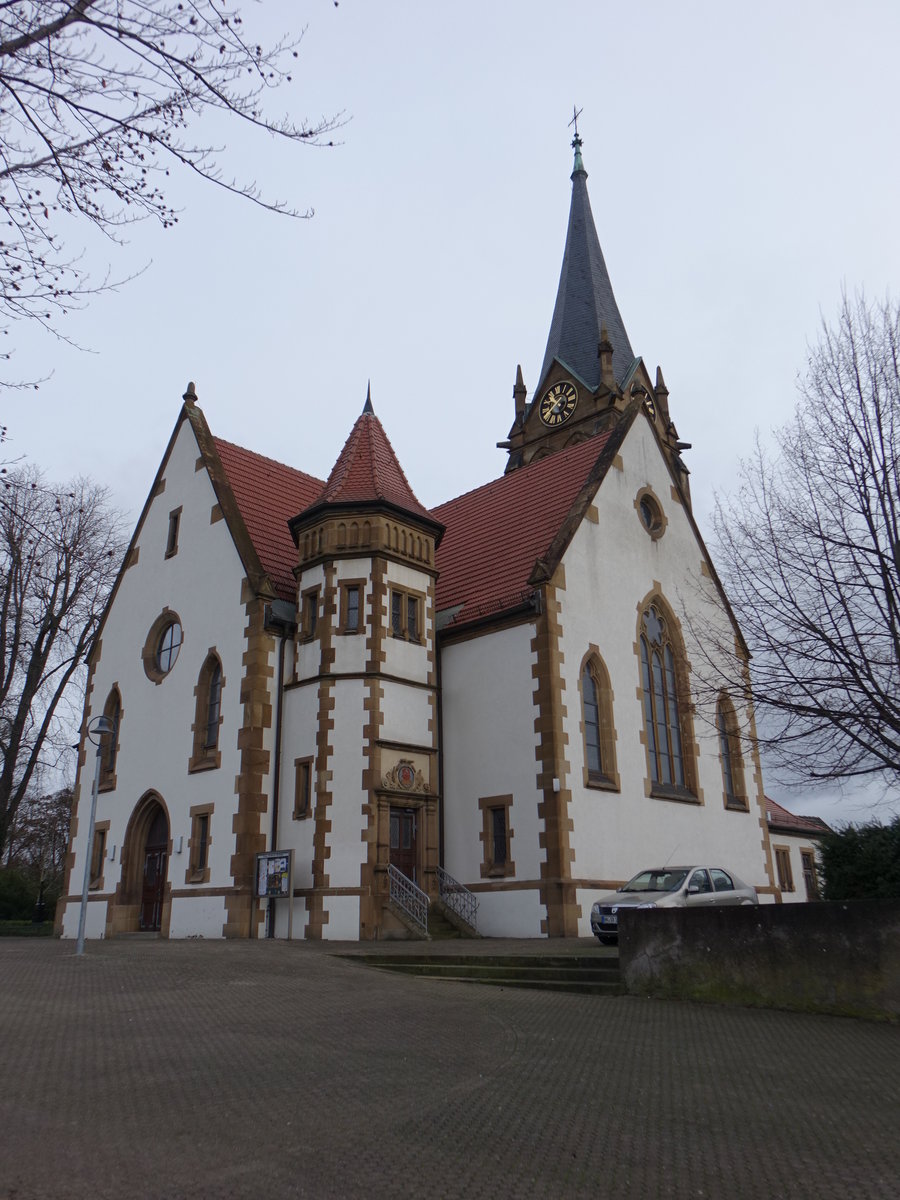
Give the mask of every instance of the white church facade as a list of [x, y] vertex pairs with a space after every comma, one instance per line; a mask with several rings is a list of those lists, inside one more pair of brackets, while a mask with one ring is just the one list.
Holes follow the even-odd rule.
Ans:
[[[429, 511], [418, 502], [369, 399], [327, 478], [318, 478], [213, 437], [190, 384], [91, 653], [66, 886], [56, 919], [62, 937], [76, 935], [86, 857], [90, 856], [87, 937], [154, 930], [167, 937], [281, 937], [362, 940], [414, 934], [416, 902], [440, 907], [463, 895], [481, 935], [523, 937], [587, 937], [591, 902], [644, 867], [681, 860], [725, 866], [756, 887], [762, 900], [780, 901], [749, 698], [724, 684], [747, 653], [692, 514], [688, 479], [663, 380], [634, 355], [613, 295], [590, 209], [578, 135], [563, 268], [541, 376], [530, 404], [518, 372], [505, 475]], [[94, 839], [87, 836], [95, 755], [85, 733], [97, 715], [105, 715]], [[277, 901], [258, 896], [260, 862], [290, 862]], [[717, 654], [723, 656], [720, 687], [708, 685]]]

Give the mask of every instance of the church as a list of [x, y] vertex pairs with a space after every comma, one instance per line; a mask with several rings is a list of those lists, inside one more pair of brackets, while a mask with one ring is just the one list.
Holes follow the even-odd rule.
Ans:
[[[689, 476], [662, 374], [635, 355], [616, 302], [592, 215], [580, 137], [575, 133], [570, 211], [558, 291], [539, 380], [530, 400], [517, 371], [504, 475], [430, 510], [418, 501], [369, 396], [335, 463], [315, 476], [214, 436], [190, 383], [91, 651], [64, 896], [57, 909], [57, 932], [75, 937], [86, 875], [88, 938], [157, 931], [160, 936], [363, 940], [424, 936], [436, 914], [470, 934], [515, 937], [589, 937], [591, 902], [647, 867], [682, 861], [723, 866], [757, 889], [762, 901], [779, 902], [749, 690], [729, 685], [748, 653], [692, 514]], [[96, 753], [87, 732], [105, 716]], [[89, 821], [96, 776], [96, 819]]]

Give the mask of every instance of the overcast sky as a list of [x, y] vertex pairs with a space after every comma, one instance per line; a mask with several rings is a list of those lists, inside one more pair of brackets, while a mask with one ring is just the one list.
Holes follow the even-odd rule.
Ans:
[[[900, 7], [894, 0], [758, 0], [751, 7], [714, 0], [608, 3], [604, 0], [463, 0], [441, 5], [399, 0], [269, 0], [243, 6], [250, 41], [307, 26], [295, 79], [272, 106], [311, 119], [345, 113], [335, 149], [294, 148], [204, 121], [197, 137], [226, 143], [225, 174], [256, 179], [267, 194], [316, 211], [309, 222], [280, 218], [188, 178], [172, 178], [172, 198], [183, 211], [174, 230], [137, 226], [125, 248], [79, 238], [96, 276], [142, 274], [64, 322], [79, 350], [32, 329], [13, 328], [13, 375], [51, 375], [38, 392], [5, 393], [0, 421], [10, 427], [10, 453], [30, 457], [57, 480], [84, 473], [107, 485], [133, 520], [143, 503], [191, 379], [213, 433], [323, 477], [328, 474], [372, 384], [373, 404], [422, 503], [432, 506], [502, 473], [517, 362], [531, 394], [542, 361], [562, 258], [570, 193], [572, 107], [577, 103], [593, 212], [616, 296], [635, 353], [663, 369], [679, 436], [688, 443], [695, 511], [706, 529], [715, 491], [727, 488], [758, 427], [765, 436], [792, 411], [797, 373], [822, 319], [836, 315], [842, 288], [882, 298], [899, 276], [897, 71]], [[832, 805], [768, 788], [795, 809], [836, 816]], [[844, 803], [843, 817], [866, 816], [866, 809]]]

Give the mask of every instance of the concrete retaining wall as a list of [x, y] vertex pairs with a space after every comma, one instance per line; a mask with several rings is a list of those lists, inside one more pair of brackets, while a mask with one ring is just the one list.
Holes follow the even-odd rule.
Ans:
[[623, 981], [630, 994], [724, 1002], [885, 1019], [900, 1020], [900, 901], [761, 906], [756, 908], [667, 909], [631, 912], [620, 908], [619, 953]]

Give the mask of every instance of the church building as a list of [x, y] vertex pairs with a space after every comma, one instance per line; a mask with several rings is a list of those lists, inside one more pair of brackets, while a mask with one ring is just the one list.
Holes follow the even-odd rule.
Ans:
[[[84, 872], [89, 862], [88, 938], [155, 930], [163, 937], [280, 937], [354, 940], [422, 936], [437, 913], [467, 932], [510, 937], [588, 937], [591, 902], [644, 868], [677, 862], [719, 865], [757, 888], [762, 900], [779, 901], [748, 690], [728, 688], [748, 654], [692, 514], [689, 478], [662, 374], [635, 356], [614, 296], [592, 216], [578, 133], [560, 282], [538, 385], [531, 399], [517, 371], [504, 475], [430, 510], [419, 503], [368, 396], [335, 464], [316, 477], [214, 436], [190, 383], [91, 652], [65, 890], [56, 918], [62, 937], [76, 936]], [[87, 729], [98, 715], [107, 719], [99, 744], [96, 820], [89, 838], [95, 755]]]

